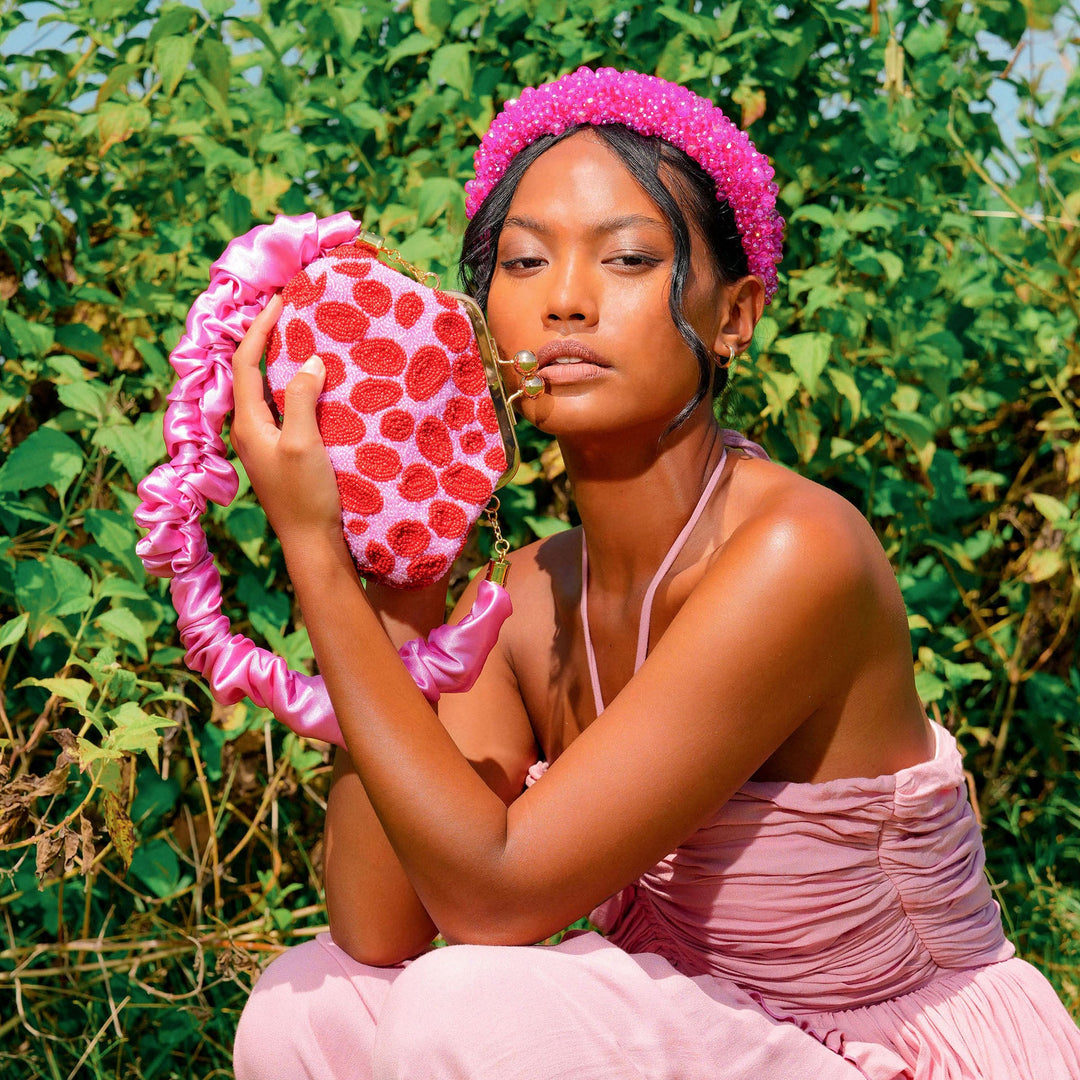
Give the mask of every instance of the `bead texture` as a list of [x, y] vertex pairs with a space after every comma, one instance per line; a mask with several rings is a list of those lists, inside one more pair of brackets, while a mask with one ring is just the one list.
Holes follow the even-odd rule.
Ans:
[[726, 199], [733, 211], [750, 272], [762, 278], [768, 303], [777, 290], [777, 267], [782, 255], [784, 219], [776, 212], [777, 185], [773, 181], [774, 171], [766, 158], [714, 103], [677, 84], [639, 72], [582, 68], [553, 82], [523, 90], [519, 98], [508, 100], [491, 125], [474, 156], [475, 178], [465, 184], [467, 215], [472, 218], [517, 153], [544, 134], [557, 135], [579, 124], [621, 124], [644, 135], [658, 136], [689, 154], [716, 183], [717, 199]]

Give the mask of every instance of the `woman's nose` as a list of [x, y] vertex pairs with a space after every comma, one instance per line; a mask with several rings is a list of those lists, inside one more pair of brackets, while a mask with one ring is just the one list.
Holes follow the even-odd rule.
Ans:
[[548, 274], [549, 290], [546, 300], [544, 319], [545, 326], [577, 328], [594, 324], [598, 316], [598, 305], [594, 287], [585, 268], [575, 264], [576, 260], [568, 260], [565, 264], [552, 266]]

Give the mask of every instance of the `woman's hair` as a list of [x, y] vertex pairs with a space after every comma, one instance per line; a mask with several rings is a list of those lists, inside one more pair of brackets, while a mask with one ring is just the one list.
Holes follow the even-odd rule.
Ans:
[[[544, 135], [518, 153], [472, 218], [464, 236], [459, 268], [464, 287], [484, 309], [495, 267], [500, 233], [518, 184], [528, 167], [550, 147], [588, 127], [610, 146], [667, 219], [674, 241], [674, 257], [668, 302], [673, 323], [697, 359], [700, 373], [697, 391], [668, 428], [673, 431], [691, 415], [708, 392], [715, 371], [714, 394], [719, 394], [727, 384], [727, 368], [716, 369], [714, 356], [689, 323], [682, 310], [683, 296], [691, 261], [690, 231], [679, 200], [685, 205], [704, 238], [720, 281], [729, 284], [748, 273], [747, 260], [728, 201], [717, 198], [714, 182], [689, 155], [659, 137], [642, 135], [621, 124], [600, 125], [577, 125], [556, 136]], [[661, 164], [677, 191], [673, 192], [660, 176]]]

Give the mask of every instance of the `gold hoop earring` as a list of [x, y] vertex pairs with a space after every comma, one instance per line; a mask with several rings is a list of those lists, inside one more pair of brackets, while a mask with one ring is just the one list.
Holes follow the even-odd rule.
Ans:
[[716, 358], [717, 367], [723, 370], [727, 370], [730, 366], [735, 357], [736, 353], [734, 346], [729, 343], [727, 346], [729, 350], [729, 357], [724, 360], [720, 360], [719, 354], [714, 354]]

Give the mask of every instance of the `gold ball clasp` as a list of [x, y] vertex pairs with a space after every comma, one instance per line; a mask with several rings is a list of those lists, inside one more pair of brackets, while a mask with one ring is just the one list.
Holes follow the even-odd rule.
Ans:
[[518, 373], [523, 376], [528, 376], [534, 374], [537, 370], [538, 366], [538, 362], [534, 353], [529, 350], [521, 350], [515, 354], [512, 362], [513, 366]]
[[537, 374], [529, 374], [521, 381], [521, 389], [525, 395], [531, 398], [536, 398], [545, 392], [546, 385], [542, 377]]

